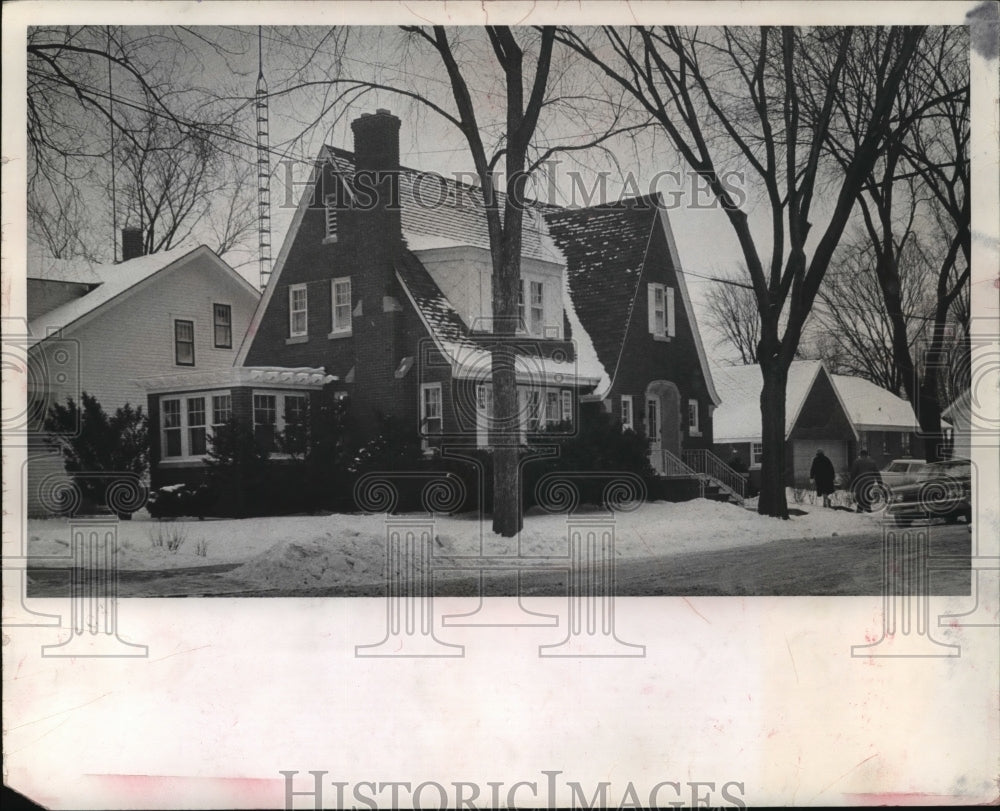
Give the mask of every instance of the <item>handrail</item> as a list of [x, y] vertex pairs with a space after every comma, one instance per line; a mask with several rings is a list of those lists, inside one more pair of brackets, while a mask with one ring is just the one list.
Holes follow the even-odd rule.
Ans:
[[685, 464], [697, 472], [711, 478], [715, 484], [741, 502], [746, 498], [747, 480], [744, 475], [736, 471], [715, 454], [706, 449], [690, 449], [683, 452]]
[[705, 476], [692, 468], [681, 458], [672, 452], [666, 449], [658, 449], [662, 464], [661, 475], [669, 477], [687, 477], [692, 478], [698, 481], [700, 495], [704, 498], [705, 490]]

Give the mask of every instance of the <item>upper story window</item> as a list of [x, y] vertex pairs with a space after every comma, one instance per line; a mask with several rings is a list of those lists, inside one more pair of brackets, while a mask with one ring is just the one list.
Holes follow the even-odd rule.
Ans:
[[331, 332], [336, 333], [350, 333], [352, 328], [352, 302], [351, 281], [350, 277], [332, 279], [332, 321]]
[[307, 336], [308, 332], [308, 306], [307, 287], [304, 283], [289, 286], [289, 337]]
[[699, 403], [697, 399], [691, 398], [688, 402], [688, 427], [690, 436], [701, 436], [700, 425]]
[[634, 430], [634, 420], [633, 399], [631, 395], [623, 395], [621, 399], [621, 424], [622, 430]]
[[657, 283], [649, 283], [648, 288], [648, 310], [649, 332], [657, 337], [672, 337], [676, 334], [675, 327], [674, 288]]
[[325, 216], [325, 241], [334, 242], [337, 240], [337, 194], [327, 194], [324, 200]]
[[519, 290], [518, 313], [520, 330], [529, 334], [539, 336], [544, 336], [546, 319], [545, 300], [545, 282], [522, 278]]
[[194, 322], [190, 320], [184, 320], [176, 319], [174, 323], [175, 361], [175, 365], [195, 366], [194, 330]]
[[214, 344], [215, 348], [232, 348], [232, 305], [215, 303], [213, 307], [214, 339]]

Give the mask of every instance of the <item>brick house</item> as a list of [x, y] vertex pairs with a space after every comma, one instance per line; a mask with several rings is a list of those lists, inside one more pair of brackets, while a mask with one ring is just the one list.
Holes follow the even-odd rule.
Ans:
[[[665, 213], [654, 197], [574, 213], [530, 202], [523, 212], [520, 324], [515, 337], [502, 339], [493, 331], [491, 250], [481, 196], [476, 188], [399, 165], [399, 118], [383, 110], [353, 121], [354, 152], [325, 146], [318, 157], [228, 380], [148, 380], [150, 413], [164, 414], [163, 400], [177, 400], [185, 390], [206, 399], [230, 393], [232, 414], [266, 436], [282, 428], [282, 408], [313, 408], [317, 397], [347, 398], [359, 439], [375, 436], [385, 417], [418, 429], [428, 450], [441, 443], [487, 446], [492, 407], [491, 350], [502, 340], [514, 352], [522, 439], [541, 430], [572, 430], [581, 403], [600, 403], [631, 427], [654, 434], [654, 464], [663, 469], [663, 452], [712, 448], [712, 409], [718, 404]], [[154, 439], [154, 457], [165, 460], [153, 482], [182, 479], [187, 474], [169, 462], [163, 429]], [[613, 240], [619, 249], [594, 255], [595, 240]], [[171, 414], [185, 406], [170, 403]]]
[[[846, 406], [831, 376], [821, 361], [793, 361], [789, 368], [786, 393], [786, 461], [787, 485], [791, 487], [809, 487], [809, 469], [817, 449], [822, 449], [832, 462], [839, 478], [846, 478], [859, 437]], [[749, 466], [751, 486], [759, 487], [761, 459], [763, 454], [760, 402], [763, 381], [757, 365], [713, 367], [713, 378], [723, 401], [715, 413], [714, 436], [715, 455], [730, 460], [735, 452]]]
[[[184, 247], [145, 256], [124, 252], [125, 260], [116, 264], [94, 264], [78, 260], [59, 260], [29, 256], [27, 294], [30, 338], [28, 348], [30, 412], [40, 421], [52, 403], [65, 403], [67, 397], [79, 398], [81, 390], [95, 396], [108, 414], [127, 403], [145, 405], [147, 389], [136, 380], [144, 376], [185, 371], [201, 372], [231, 368], [259, 295], [253, 287], [205, 245], [193, 249]], [[28, 482], [28, 508], [31, 515], [45, 513], [38, 501], [38, 485], [47, 474], [63, 471], [61, 457], [40, 435], [35, 437], [29, 449]], [[124, 232], [123, 247], [128, 248], [130, 232]]]

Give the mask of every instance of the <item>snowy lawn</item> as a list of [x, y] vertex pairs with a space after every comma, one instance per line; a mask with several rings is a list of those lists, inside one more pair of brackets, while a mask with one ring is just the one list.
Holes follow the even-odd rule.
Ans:
[[[238, 564], [230, 573], [234, 579], [272, 588], [318, 587], [382, 582], [385, 555], [386, 515], [319, 515], [230, 520], [155, 521], [143, 512], [118, 526], [119, 570], [157, 570]], [[789, 508], [808, 512], [785, 521], [763, 517], [748, 509], [703, 499], [680, 503], [654, 502], [615, 517], [617, 556], [622, 559], [656, 558], [668, 555], [746, 547], [784, 539], [808, 540], [877, 530], [881, 516], [791, 503]], [[491, 542], [495, 539], [487, 521], [482, 523], [475, 514], [434, 518], [434, 556], [448, 557], [479, 554], [484, 533]], [[567, 515], [548, 515], [532, 509], [526, 516], [519, 546], [522, 556], [567, 556]], [[32, 567], [66, 566], [69, 555], [69, 522], [65, 519], [29, 520], [29, 553]], [[580, 518], [602, 514], [594, 510]]]

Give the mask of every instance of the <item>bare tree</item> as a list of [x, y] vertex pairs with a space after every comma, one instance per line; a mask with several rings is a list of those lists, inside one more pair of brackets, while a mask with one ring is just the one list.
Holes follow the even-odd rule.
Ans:
[[[717, 347], [725, 346], [736, 350], [743, 365], [758, 363], [757, 348], [760, 338], [760, 317], [752, 286], [746, 282], [733, 279], [717, 279], [709, 289], [706, 298], [707, 324], [722, 336], [716, 343]], [[741, 278], [750, 279], [744, 266]]]
[[[169, 247], [210, 221], [225, 226], [216, 246], [220, 253], [232, 248], [250, 231], [246, 215], [252, 192], [243, 179], [252, 164], [252, 142], [240, 137], [240, 121], [248, 107], [246, 98], [198, 87], [192, 69], [203, 37], [191, 28], [35, 27], [29, 29], [27, 110], [29, 227], [32, 237], [56, 256], [107, 257], [116, 237], [111, 227], [120, 209], [120, 224], [152, 225], [145, 248], [151, 252]], [[223, 60], [232, 55], [222, 42], [213, 43], [214, 58]]]
[[[877, 258], [875, 249], [865, 232], [860, 228], [840, 245], [818, 293], [814, 316], [818, 336], [816, 340], [818, 354], [835, 373], [862, 377], [898, 395], [903, 391], [903, 373], [896, 362], [893, 346], [894, 329], [883, 302], [883, 294], [875, 273]], [[903, 308], [908, 346], [912, 348], [927, 335], [933, 304], [933, 294], [929, 283], [928, 264], [930, 260], [916, 236], [909, 236], [898, 263]]]
[[[948, 365], [940, 360], [948, 337], [953, 309], [969, 282], [970, 267], [969, 128], [968, 31], [940, 27], [929, 32], [911, 70], [906, 74], [894, 101], [895, 130], [878, 160], [871, 167], [857, 195], [864, 225], [877, 257], [874, 269], [891, 329], [892, 358], [900, 374], [902, 386], [918, 417], [928, 458], [937, 459], [941, 436], [940, 378]], [[934, 264], [923, 271], [934, 282], [933, 309], [926, 333], [918, 343], [911, 342], [906, 309], [906, 283], [903, 277], [903, 259], [918, 208], [926, 229], [939, 237], [937, 252], [922, 251]], [[872, 64], [859, 60], [852, 62], [837, 103], [843, 128], [828, 131], [825, 145], [845, 167], [863, 137], [853, 120], [858, 101], [875, 86], [879, 78]], [[864, 29], [859, 36], [866, 51], [882, 48], [885, 34], [881, 29]]]
[[[921, 42], [923, 28], [888, 28], [879, 46], [861, 54], [850, 28], [796, 29], [750, 29], [604, 28], [602, 37], [593, 39], [572, 30], [561, 30], [559, 39], [590, 60], [616, 85], [626, 91], [657, 124], [679, 155], [706, 182], [726, 214], [740, 244], [754, 290], [761, 330], [757, 353], [763, 379], [761, 399], [763, 458], [759, 513], [787, 518], [785, 455], [785, 406], [787, 375], [818, 289], [863, 185], [893, 129], [893, 102]], [[838, 125], [840, 88], [848, 64], [861, 58], [873, 64], [876, 81], [852, 112], [859, 139], [846, 164], [834, 175], [822, 149], [831, 128]], [[759, 184], [771, 221], [767, 240], [754, 233], [746, 212], [741, 210], [724, 180], [726, 167], [745, 169]], [[810, 236], [819, 207], [826, 208], [826, 224], [818, 238]], [[827, 192], [814, 209], [818, 187], [825, 182]]]

